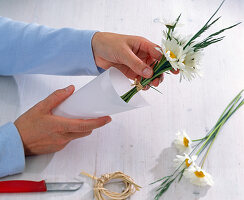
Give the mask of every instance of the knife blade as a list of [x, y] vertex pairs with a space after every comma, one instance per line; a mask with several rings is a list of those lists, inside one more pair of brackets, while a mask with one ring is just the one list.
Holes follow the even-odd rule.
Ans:
[[57, 191], [74, 191], [78, 190], [83, 186], [83, 182], [45, 182], [45, 180], [40, 181], [20, 180], [10, 180], [8, 181], [0, 181], [0, 193], [19, 193], [34, 192], [38, 192]]

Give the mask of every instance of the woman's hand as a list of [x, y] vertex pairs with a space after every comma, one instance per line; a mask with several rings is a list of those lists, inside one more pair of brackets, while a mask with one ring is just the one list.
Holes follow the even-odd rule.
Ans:
[[53, 93], [48, 97], [33, 107], [28, 111], [19, 117], [14, 123], [18, 130], [22, 140], [24, 147], [25, 155], [32, 155], [52, 153], [58, 151], [62, 149], [72, 140], [89, 135], [95, 129], [103, 126], [111, 121], [111, 118], [108, 116], [95, 119], [84, 120], [82, 119], [70, 119], [52, 115], [51, 111], [71, 95], [74, 91], [74, 86], [70, 86], [64, 89], [58, 90]]
[[[158, 46], [157, 45], [142, 37], [136, 36], [124, 35], [112, 33], [100, 32], [96, 32], [92, 40], [92, 44], [96, 65], [104, 69], [107, 69], [113, 66], [117, 68], [129, 78], [134, 80], [135, 78], [139, 79], [139, 77], [149, 78], [153, 75], [153, 71], [150, 65], [156, 60], [161, 60], [162, 54], [154, 48]], [[158, 86], [163, 80], [163, 74], [161, 77], [154, 80], [151, 84], [154, 86]], [[178, 73], [177, 71], [172, 73]]]

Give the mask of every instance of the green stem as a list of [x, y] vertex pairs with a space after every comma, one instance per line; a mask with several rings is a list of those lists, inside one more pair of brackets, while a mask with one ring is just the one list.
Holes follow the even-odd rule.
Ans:
[[220, 129], [229, 118], [233, 113], [237, 111], [237, 109], [239, 109], [244, 103], [243, 99], [240, 104], [232, 111], [228, 117], [227, 116], [224, 122], [217, 131], [216, 134], [213, 139], [207, 151], [202, 163], [201, 168], [203, 167], [207, 156], [208, 156], [210, 149], [211, 149], [214, 142], [216, 138], [219, 133]]
[[[215, 126], [214, 130], [209, 134], [207, 139], [206, 140], [200, 148], [196, 154], [197, 156], [201, 152], [204, 147], [206, 147], [205, 144], [209, 141], [211, 137], [216, 131], [216, 130], [220, 129], [227, 120], [232, 113], [231, 112], [234, 107], [239, 100], [240, 98], [240, 94], [242, 93], [239, 93], [234, 99], [231, 103], [231, 104], [230, 104], [226, 107], [229, 108], [228, 112], [226, 113], [227, 108], [226, 110], [225, 108], [225, 110], [221, 116], [222, 118], [218, 120], [217, 124], [219, 125]], [[240, 107], [239, 105], [238, 108]], [[232, 106], [230, 105], [232, 104]]]
[[208, 136], [208, 138], [206, 140], [197, 152], [196, 155], [200, 155], [199, 154], [205, 146], [208, 141], [209, 141], [211, 137], [215, 132], [222, 124], [221, 122]]
[[217, 134], [218, 134], [220, 129], [218, 129], [218, 130], [215, 137], [214, 138], [211, 143], [204, 158], [202, 163], [201, 168], [203, 168], [205, 162], [211, 148], [216, 138]]
[[227, 110], [233, 103], [235, 101], [236, 101], [237, 98], [240, 99], [241, 94], [244, 90], [241, 90], [238, 94], [228, 105], [219, 118], [217, 122], [218, 124], [219, 121], [223, 116]]

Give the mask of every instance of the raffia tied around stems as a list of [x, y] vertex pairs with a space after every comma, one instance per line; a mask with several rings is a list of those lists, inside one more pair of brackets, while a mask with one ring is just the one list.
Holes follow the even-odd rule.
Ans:
[[[80, 173], [91, 178], [95, 181], [93, 191], [94, 189], [94, 196], [96, 199], [97, 200], [106, 200], [105, 197], [108, 197], [108, 199], [124, 200], [128, 198], [141, 188], [140, 186], [136, 184], [130, 176], [126, 175], [123, 173], [118, 171], [113, 173], [103, 175], [99, 178], [96, 177], [84, 172]], [[122, 193], [112, 192], [105, 188], [105, 185], [109, 183], [109, 182], [114, 179], [119, 179], [125, 184], [125, 188]]]
[[144, 88], [141, 84], [140, 81], [139, 81], [135, 78], [133, 85], [132, 83], [131, 86], [135, 86], [137, 90], [138, 91], [142, 90]]
[[167, 71], [172, 69], [172, 67], [168, 61], [166, 59], [164, 55], [162, 55], [162, 57], [160, 61], [156, 61], [156, 62], [152, 64], [154, 73], [152, 77], [150, 78], [141, 78], [141, 80], [140, 81], [136, 80], [136, 83], [132, 84], [133, 88], [123, 95], [121, 97], [124, 101], [128, 103], [133, 96], [139, 91], [145, 87], [145, 86], [150, 84], [150, 82], [159, 77], [160, 77], [160, 75]]

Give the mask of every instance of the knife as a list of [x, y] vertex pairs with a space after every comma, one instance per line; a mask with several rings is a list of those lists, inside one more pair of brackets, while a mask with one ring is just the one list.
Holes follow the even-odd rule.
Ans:
[[0, 181], [0, 193], [19, 193], [34, 192], [38, 192], [57, 191], [74, 191], [78, 190], [83, 186], [83, 182], [45, 182], [44, 180], [40, 181], [19, 180], [11, 180], [9, 181]]

